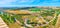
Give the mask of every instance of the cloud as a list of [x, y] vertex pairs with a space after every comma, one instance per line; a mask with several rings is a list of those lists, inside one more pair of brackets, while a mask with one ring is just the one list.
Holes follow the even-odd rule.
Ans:
[[20, 0], [20, 2], [33, 2], [35, 0]]
[[36, 0], [18, 0], [18, 2], [16, 3], [21, 4], [29, 4], [35, 1]]
[[19, 5], [17, 6], [25, 5], [23, 6], [27, 5], [31, 6], [29, 5], [37, 5], [35, 4], [40, 5], [56, 5], [54, 4], [58, 5], [59, 4], [60, 6], [59, 2], [60, 3], [59, 1], [60, 1], [60, 0], [5, 0], [0, 0], [0, 6], [4, 6], [2, 5], [7, 6], [14, 6]]
[[16, 2], [16, 0], [1, 0], [0, 3], [1, 4], [9, 4], [13, 2]]
[[23, 2], [23, 4], [27, 3], [28, 4], [34, 2], [36, 0], [1, 0], [0, 3], [0, 5], [4, 5], [2, 4], [7, 5], [5, 4], [9, 5], [10, 3], [10, 5], [15, 4], [22, 4]]

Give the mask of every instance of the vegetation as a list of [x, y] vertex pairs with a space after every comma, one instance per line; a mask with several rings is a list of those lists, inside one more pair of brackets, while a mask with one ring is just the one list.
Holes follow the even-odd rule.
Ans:
[[[56, 22], [57, 22], [58, 16], [60, 14], [60, 10], [59, 9], [55, 9], [55, 10], [54, 9], [47, 9], [46, 10], [41, 8], [29, 8], [30, 10], [27, 11], [32, 12], [32, 14], [12, 14], [12, 13], [0, 12], [0, 15], [2, 18], [6, 22], [7, 25], [13, 24], [17, 22], [16, 20], [18, 20], [20, 23], [19, 23], [21, 26], [23, 26], [23, 27], [28, 27], [27, 25], [31, 25], [32, 27], [35, 27], [36, 26], [37, 27], [37, 24], [38, 26], [42, 26], [42, 28], [47, 28], [47, 25], [49, 28], [50, 22], [53, 22], [51, 23], [52, 24], [52, 26], [55, 26]], [[37, 16], [35, 15], [34, 14], [37, 14], [38, 13], [39, 14], [39, 16], [38, 15]], [[25, 21], [25, 19], [27, 20]], [[25, 24], [25, 23], [27, 23]], [[26, 25], [26, 24], [28, 24]], [[14, 10], [13, 10], [14, 11]], [[39, 12], [39, 13], [38, 12]], [[33, 14], [33, 15], [32, 14]], [[25, 17], [24, 17], [25, 16]], [[55, 18], [54, 17], [55, 17]]]

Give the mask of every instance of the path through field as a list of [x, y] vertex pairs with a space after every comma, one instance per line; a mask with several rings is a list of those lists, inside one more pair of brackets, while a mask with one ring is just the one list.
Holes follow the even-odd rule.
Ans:
[[60, 28], [60, 14], [59, 14], [57, 22], [55, 28]]
[[0, 18], [0, 28], [9, 28], [5, 22], [3, 21], [1, 17]]

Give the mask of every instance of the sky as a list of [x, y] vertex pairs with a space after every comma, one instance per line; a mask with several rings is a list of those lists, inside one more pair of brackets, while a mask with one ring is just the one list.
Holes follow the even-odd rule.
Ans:
[[36, 6], [60, 6], [60, 0], [0, 0], [0, 7], [25, 7]]

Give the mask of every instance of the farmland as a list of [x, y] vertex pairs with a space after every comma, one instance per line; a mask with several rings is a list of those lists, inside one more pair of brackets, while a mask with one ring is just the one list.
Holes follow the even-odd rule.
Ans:
[[18, 8], [14, 9], [10, 8], [11, 9], [7, 8], [9, 9], [5, 8], [2, 8], [6, 10], [1, 10], [0, 12], [0, 16], [4, 22], [8, 25], [9, 28], [59, 28], [60, 26], [60, 22], [59, 24], [60, 20], [60, 8], [56, 7], [56, 8], [51, 7], [53, 8], [47, 7], [29, 7], [25, 8]]

